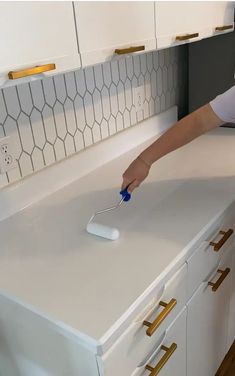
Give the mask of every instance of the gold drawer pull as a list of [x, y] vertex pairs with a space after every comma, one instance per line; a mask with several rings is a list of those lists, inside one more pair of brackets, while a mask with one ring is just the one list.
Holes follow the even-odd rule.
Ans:
[[115, 53], [119, 55], [132, 53], [145, 50], [145, 46], [134, 46], [136, 47], [131, 47], [123, 49], [115, 49]]
[[56, 69], [56, 65], [54, 64], [47, 64], [45, 65], [32, 67], [30, 68], [18, 71], [10, 71], [8, 74], [8, 78], [13, 80], [16, 79], [34, 75], [49, 71]]
[[154, 376], [158, 375], [160, 371], [164, 366], [177, 348], [177, 344], [176, 343], [172, 343], [172, 344], [169, 348], [165, 346], [161, 345], [161, 350], [167, 351], [166, 352], [155, 367], [154, 368], [147, 364], [145, 368], [152, 372], [148, 375], [150, 376]]
[[212, 286], [212, 290], [213, 292], [217, 291], [219, 287], [225, 279], [230, 272], [230, 268], [226, 268], [225, 270], [218, 269], [217, 273], [221, 273], [221, 275], [216, 282], [212, 283], [214, 282], [208, 282], [208, 285]]
[[232, 24], [230, 25], [219, 26], [214, 29], [217, 31], [222, 31], [226, 30], [233, 29], [233, 25]]
[[153, 322], [153, 323], [146, 321], [143, 322], [143, 325], [148, 326], [146, 333], [148, 336], [152, 336], [156, 330], [169, 314], [177, 304], [177, 300], [173, 298], [174, 299], [171, 299], [169, 303], [166, 303], [162, 301], [160, 301], [159, 305], [164, 307], [163, 311], [159, 314]]
[[217, 252], [220, 250], [220, 249], [225, 243], [233, 233], [233, 229], [229, 229], [226, 233], [225, 231], [221, 231], [218, 233], [224, 236], [216, 243], [217, 242], [210, 242], [210, 246], [213, 246], [214, 247], [214, 251]]
[[199, 36], [199, 33], [194, 33], [192, 34], [188, 34], [176, 36], [176, 41], [184, 41], [190, 39], [195, 38]]

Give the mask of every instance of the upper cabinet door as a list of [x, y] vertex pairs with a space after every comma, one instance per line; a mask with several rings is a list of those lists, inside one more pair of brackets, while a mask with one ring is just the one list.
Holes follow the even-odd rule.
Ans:
[[[80, 59], [77, 42], [73, 6], [72, 2], [36, 2], [33, 1], [29, 2], [0, 2], [0, 73], [0, 86], [6, 86], [31, 80], [48, 75], [75, 69], [80, 67]], [[10, 74], [10, 79], [8, 76], [8, 72], [14, 72]], [[35, 74], [40, 71], [40, 75]], [[40, 66], [39, 68], [35, 69], [36, 66]], [[23, 76], [25, 78], [16, 78]]]
[[233, 26], [234, 4], [227, 2], [189, 1], [184, 2], [180, 1], [173, 2], [169, 1], [156, 1], [155, 5], [156, 27], [157, 48], [159, 49], [195, 41], [221, 33], [231, 31], [233, 30]]
[[[119, 53], [132, 53], [136, 50], [152, 50], [156, 48], [155, 30], [154, 21], [154, 2], [130, 2], [75, 2], [75, 9], [77, 25], [79, 45], [82, 61], [82, 65], [85, 66], [103, 62], [111, 59]], [[131, 47], [135, 48], [132, 50], [127, 50]]]

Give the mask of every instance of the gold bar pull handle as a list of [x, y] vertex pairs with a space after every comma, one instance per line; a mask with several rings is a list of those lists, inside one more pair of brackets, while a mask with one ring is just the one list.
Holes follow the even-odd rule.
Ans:
[[131, 47], [123, 49], [115, 49], [115, 53], [119, 55], [126, 54], [128, 54], [141, 51], [145, 50], [145, 46], [143, 45], [144, 46], [139, 46]]
[[214, 247], [214, 251], [217, 252], [220, 250], [220, 249], [231, 236], [233, 233], [234, 232], [233, 229], [229, 229], [228, 231], [222, 231], [222, 230], [218, 233], [222, 235], [223, 235], [221, 239], [216, 243], [217, 242], [210, 242], [210, 246], [213, 246]]
[[25, 77], [39, 74], [56, 69], [56, 65], [53, 63], [51, 64], [49, 64], [38, 66], [33, 67], [17, 71], [10, 71], [8, 74], [8, 78], [12, 80], [21, 78]]
[[183, 41], [198, 37], [199, 35], [199, 33], [191, 33], [193, 34], [188, 34], [176, 36], [176, 41]]
[[225, 31], [226, 30], [233, 29], [234, 26], [232, 24], [230, 25], [219, 26], [214, 29], [217, 31]]
[[218, 269], [217, 273], [221, 273], [221, 274], [217, 281], [213, 283], [214, 282], [208, 282], [208, 285], [212, 286], [212, 290], [213, 292], [217, 291], [219, 287], [225, 279], [230, 272], [230, 268], [226, 268], [225, 270]]
[[143, 325], [148, 326], [148, 330], [147, 328], [146, 333], [148, 336], [152, 336], [156, 330], [166, 318], [176, 305], [177, 304], [177, 300], [173, 298], [174, 299], [171, 299], [169, 303], [167, 303], [160, 301], [159, 305], [164, 307], [164, 308], [161, 313], [157, 316], [155, 320], [151, 323], [147, 321], [145, 321], [144, 320]]
[[169, 347], [163, 346], [162, 344], [161, 349], [165, 351], [165, 353], [158, 363], [155, 367], [149, 366], [151, 365], [146, 365], [145, 368], [150, 371], [150, 372], [149, 376], [154, 376], [158, 375], [161, 370], [167, 362], [177, 348], [177, 344], [175, 343], [171, 343], [173, 344]]

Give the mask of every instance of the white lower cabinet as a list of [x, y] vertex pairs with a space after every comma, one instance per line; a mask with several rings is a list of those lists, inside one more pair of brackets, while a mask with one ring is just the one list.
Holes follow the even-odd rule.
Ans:
[[227, 339], [229, 302], [231, 293], [232, 263], [232, 252], [231, 250], [226, 253], [209, 278], [203, 282], [196, 291], [188, 303], [187, 332], [187, 375], [192, 376], [214, 376], [224, 357], [227, 349], [226, 345]]
[[228, 351], [232, 344], [235, 339], [235, 246], [232, 251], [232, 261], [231, 280], [231, 291], [230, 300], [229, 313], [228, 328], [228, 332], [227, 351]]

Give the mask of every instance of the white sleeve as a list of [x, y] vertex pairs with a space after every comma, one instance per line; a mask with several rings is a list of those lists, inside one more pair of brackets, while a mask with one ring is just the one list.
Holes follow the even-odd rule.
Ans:
[[235, 123], [235, 86], [234, 86], [229, 89], [229, 90], [218, 96], [210, 102], [210, 105], [215, 113], [222, 121], [227, 122]]

